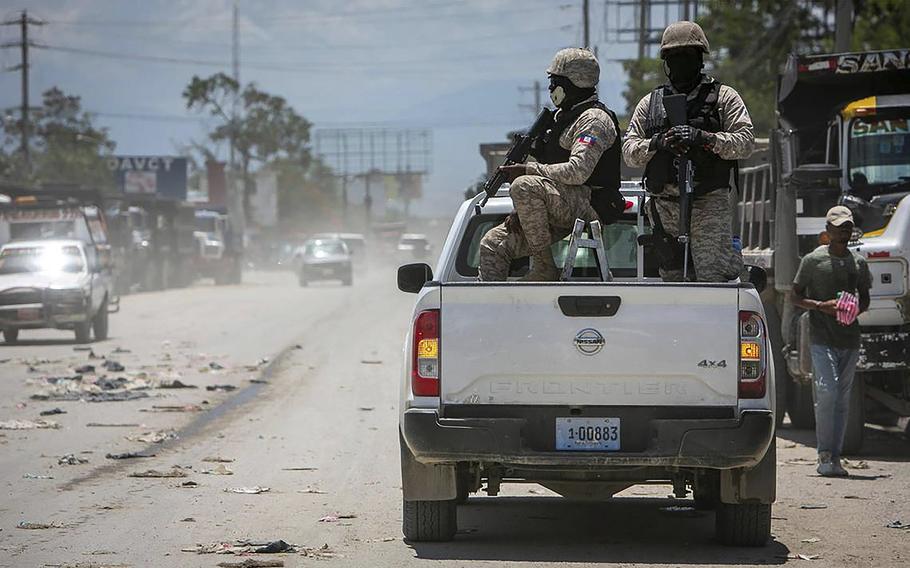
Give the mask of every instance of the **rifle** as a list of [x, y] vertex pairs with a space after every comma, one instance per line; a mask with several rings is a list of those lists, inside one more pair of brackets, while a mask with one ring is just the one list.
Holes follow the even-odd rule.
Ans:
[[[689, 260], [690, 232], [690, 206], [693, 190], [692, 182], [693, 172], [692, 162], [688, 157], [686, 152], [674, 159], [677, 170], [677, 176], [679, 192], [679, 203], [678, 242], [684, 246], [683, 281], [687, 281]], [[687, 98], [685, 94], [663, 96], [663, 104], [670, 126], [685, 125], [687, 121], [686, 116], [686, 106]]]
[[[542, 138], [553, 123], [554, 111], [544, 107], [526, 134], [517, 135], [501, 166], [520, 164], [525, 162], [535, 141]], [[483, 189], [486, 194], [482, 201], [475, 208], [475, 213], [479, 214], [481, 208], [485, 206], [489, 198], [494, 197], [499, 188], [506, 180], [505, 173], [498, 168], [495, 172], [484, 184]]]

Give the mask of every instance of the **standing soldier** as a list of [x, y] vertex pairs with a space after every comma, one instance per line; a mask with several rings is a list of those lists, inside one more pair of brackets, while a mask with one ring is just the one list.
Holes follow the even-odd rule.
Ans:
[[[709, 53], [709, 44], [700, 26], [687, 20], [668, 25], [662, 36], [660, 54], [669, 83], [658, 87], [639, 102], [632, 117], [623, 147], [624, 160], [632, 167], [645, 167], [646, 187], [652, 197], [647, 211], [658, 243], [665, 237], [658, 251], [661, 278], [668, 281], [680, 281], [683, 277], [684, 248], [677, 241], [679, 234], [679, 191], [674, 160], [685, 153], [691, 161], [694, 169], [689, 232], [692, 262], [696, 281], [717, 282], [738, 278], [743, 268], [741, 253], [734, 248], [732, 238], [733, 207], [730, 192], [730, 177], [737, 160], [747, 158], [752, 152], [754, 140], [751, 118], [741, 97], [734, 89], [702, 73], [704, 55]], [[664, 95], [687, 94], [687, 125], [670, 127], [662, 101]]]
[[551, 252], [551, 245], [569, 234], [577, 218], [590, 221], [599, 219], [605, 223], [613, 221], [622, 213], [624, 204], [620, 192], [620, 145], [617, 140], [618, 124], [615, 114], [598, 100], [596, 89], [599, 79], [599, 63], [588, 49], [568, 48], [557, 53], [548, 69], [550, 98], [557, 108], [554, 125], [531, 153], [539, 162], [502, 166], [510, 182], [510, 194], [516, 211], [505, 222], [488, 231], [481, 241], [479, 275], [483, 281], [506, 281], [512, 259], [531, 255], [532, 267], [525, 281], [556, 281], [559, 274]]

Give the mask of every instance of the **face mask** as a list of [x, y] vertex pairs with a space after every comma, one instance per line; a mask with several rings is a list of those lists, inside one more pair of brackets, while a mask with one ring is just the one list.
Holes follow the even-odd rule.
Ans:
[[566, 93], [562, 86], [558, 86], [550, 90], [550, 98], [553, 103], [556, 107], [560, 107], [566, 98]]
[[675, 53], [668, 56], [664, 64], [665, 72], [671, 83], [675, 87], [682, 90], [693, 85], [698, 80], [703, 64], [700, 53], [692, 51], [684, 51], [679, 53]]

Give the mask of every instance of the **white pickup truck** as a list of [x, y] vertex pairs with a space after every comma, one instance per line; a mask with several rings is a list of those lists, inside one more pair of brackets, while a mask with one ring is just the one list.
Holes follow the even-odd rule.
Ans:
[[[463, 204], [455, 218], [434, 273], [426, 263], [399, 267], [398, 288], [418, 295], [406, 343], [401, 391], [400, 428], [404, 536], [411, 541], [452, 540], [457, 528], [457, 507], [474, 491], [496, 496], [503, 482], [536, 482], [568, 498], [605, 499], [637, 483], [671, 482], [678, 497], [686, 497], [691, 487], [697, 509], [715, 509], [717, 539], [731, 546], [762, 546], [768, 541], [776, 481], [774, 370], [759, 290], [751, 283], [662, 283], [651, 260], [637, 244], [636, 236], [647, 229], [640, 211], [642, 192], [624, 190], [628, 206], [624, 219], [603, 229], [613, 282], [584, 280], [594, 263], [591, 250], [579, 250], [572, 281], [546, 283], [518, 282], [486, 283], [477, 281], [478, 247], [483, 234], [513, 210], [507, 192], [501, 191], [476, 215], [478, 197]], [[553, 245], [558, 266], [566, 255], [567, 240]], [[523, 272], [516, 264], [513, 277]]]

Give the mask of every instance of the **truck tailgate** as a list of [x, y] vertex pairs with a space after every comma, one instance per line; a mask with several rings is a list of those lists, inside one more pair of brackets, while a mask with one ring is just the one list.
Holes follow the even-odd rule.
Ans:
[[737, 375], [739, 350], [738, 289], [730, 285], [681, 286], [640, 284], [569, 284], [525, 285], [443, 284], [441, 293], [440, 372], [442, 404], [628, 405], [651, 406], [676, 405], [711, 406], [735, 406], [737, 402]]

